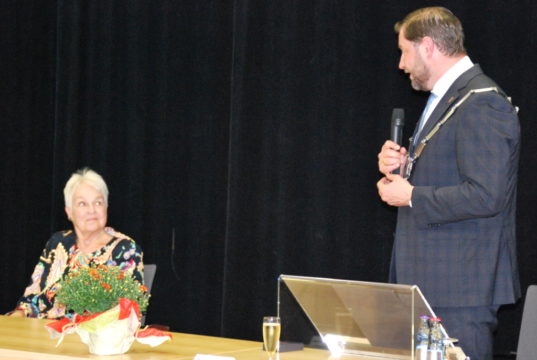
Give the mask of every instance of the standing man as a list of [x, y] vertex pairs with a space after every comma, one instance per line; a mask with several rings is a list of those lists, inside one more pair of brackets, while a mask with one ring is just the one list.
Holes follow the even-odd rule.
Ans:
[[[500, 305], [514, 302], [521, 296], [517, 266], [515, 228], [516, 189], [519, 153], [519, 123], [516, 110], [500, 88], [475, 65], [466, 54], [463, 30], [460, 21], [448, 10], [439, 6], [416, 10], [395, 25], [401, 55], [399, 68], [408, 73], [413, 89], [432, 93], [407, 150], [391, 141], [386, 141], [378, 156], [379, 171], [385, 175], [377, 184], [379, 194], [382, 200], [390, 205], [399, 207], [390, 273], [391, 282], [417, 284], [431, 303], [436, 314], [441, 317], [450, 336], [457, 338], [464, 352], [473, 360], [492, 359], [492, 341], [497, 322], [497, 311]], [[390, 174], [401, 165], [405, 166], [400, 175]]]

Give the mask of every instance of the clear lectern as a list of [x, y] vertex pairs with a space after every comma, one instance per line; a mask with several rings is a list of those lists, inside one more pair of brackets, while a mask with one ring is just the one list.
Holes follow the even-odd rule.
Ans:
[[[328, 348], [333, 355], [350, 354], [373, 356], [390, 359], [415, 359], [415, 337], [421, 315], [436, 316], [417, 286], [332, 279], [285, 275], [280, 275], [278, 282], [278, 314], [282, 320], [281, 341], [293, 343], [299, 342], [311, 347]], [[444, 330], [442, 335], [449, 339]]]

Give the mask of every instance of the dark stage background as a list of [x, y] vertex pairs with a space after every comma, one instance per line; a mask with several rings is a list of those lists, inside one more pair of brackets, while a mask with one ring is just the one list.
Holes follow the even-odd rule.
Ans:
[[[425, 102], [424, 95], [412, 91], [407, 77], [397, 69], [399, 55], [392, 24], [414, 8], [433, 4], [425, 1], [247, 0], [223, 1], [75, 1], [71, 0], [39, 1], [0, 1], [0, 106], [1, 126], [0, 199], [2, 206], [0, 256], [0, 312], [10, 311], [26, 285], [43, 246], [51, 232], [69, 227], [63, 211], [62, 188], [71, 172], [86, 165], [102, 173], [110, 188], [109, 224], [135, 238], [145, 250], [145, 261], [159, 265], [147, 322], [171, 325], [171, 330], [259, 340], [261, 316], [275, 312], [276, 280], [279, 273], [386, 282], [396, 212], [378, 201], [375, 184], [378, 179], [376, 155], [388, 135], [391, 110], [395, 107], [406, 108], [408, 137]], [[537, 280], [534, 228], [536, 124], [537, 5], [532, 1], [436, 1], [454, 11], [465, 25], [469, 55], [510, 94], [521, 110], [522, 146], [519, 187], [518, 228], [520, 270], [523, 289]], [[523, 301], [501, 310], [496, 352], [515, 350]]]

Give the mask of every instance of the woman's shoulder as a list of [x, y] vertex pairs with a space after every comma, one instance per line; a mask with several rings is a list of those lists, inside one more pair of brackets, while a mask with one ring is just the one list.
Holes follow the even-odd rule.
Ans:
[[134, 239], [129, 236], [122, 233], [110, 227], [106, 227], [105, 230], [108, 234], [112, 236], [113, 238], [111, 242], [116, 245], [114, 246], [117, 247], [121, 247], [125, 248], [125, 247], [129, 248], [130, 247], [139, 249], [140, 247], [139, 246]]
[[66, 248], [68, 248], [74, 244], [76, 240], [76, 238], [75, 234], [73, 230], [62, 230], [64, 231], [60, 231], [53, 233], [47, 243], [47, 248], [52, 249], [56, 248], [59, 244], [61, 244]]
[[104, 230], [108, 233], [114, 237], [107, 246], [111, 252], [111, 257], [115, 264], [125, 266], [126, 263], [129, 266], [136, 266], [132, 264], [137, 264], [142, 261], [143, 257], [143, 251], [139, 245], [130, 237], [115, 230], [108, 227]]
[[105, 226], [104, 231], [115, 239], [124, 240], [134, 241], [131, 237], [120, 232], [111, 227], [106, 227]]

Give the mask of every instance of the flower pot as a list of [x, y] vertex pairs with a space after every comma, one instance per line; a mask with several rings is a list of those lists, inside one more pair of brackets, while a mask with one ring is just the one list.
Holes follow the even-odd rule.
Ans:
[[121, 320], [117, 320], [99, 329], [89, 329], [79, 326], [76, 331], [79, 335], [83, 343], [87, 344], [89, 348], [89, 353], [97, 355], [109, 355], [122, 354], [128, 351], [135, 339], [135, 335], [139, 322], [134, 325], [131, 317]]
[[74, 319], [64, 318], [45, 325], [52, 338], [58, 338], [58, 342], [57, 346], [62, 342], [63, 338], [66, 334], [78, 333], [82, 342], [88, 345], [90, 354], [101, 355], [113, 355], [122, 354], [128, 351], [135, 340], [143, 344], [149, 345], [153, 347], [161, 344], [165, 341], [171, 340], [171, 334], [149, 328], [140, 330], [140, 316], [138, 304], [132, 300], [120, 298], [118, 305], [107, 311], [87, 316], [74, 315]]

